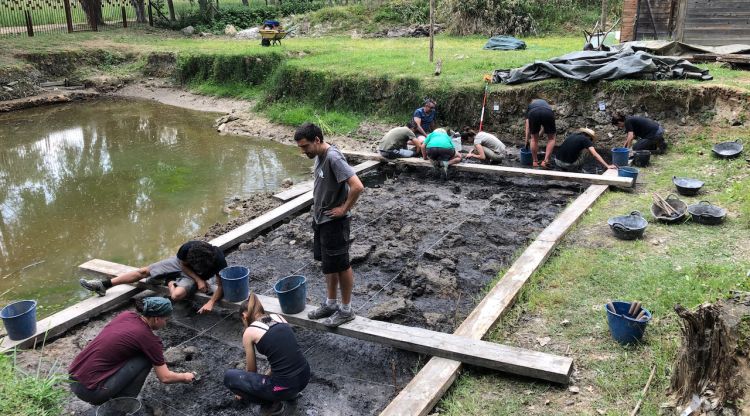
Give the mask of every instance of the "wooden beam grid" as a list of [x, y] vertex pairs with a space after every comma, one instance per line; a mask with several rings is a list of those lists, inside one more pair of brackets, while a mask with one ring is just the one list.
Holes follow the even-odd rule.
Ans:
[[[603, 175], [585, 175], [578, 177], [569, 173], [469, 164], [456, 167], [460, 170], [514, 176], [534, 176], [557, 180], [570, 180], [593, 184], [571, 204], [538, 236], [511, 266], [500, 281], [476, 307], [452, 335], [377, 321], [359, 317], [354, 321], [332, 330], [306, 318], [306, 311], [293, 315], [286, 315], [291, 323], [370, 341], [382, 342], [388, 345], [434, 356], [422, 370], [382, 413], [382, 415], [424, 415], [428, 412], [456, 378], [462, 362], [560, 383], [567, 383], [572, 367], [572, 359], [485, 342], [480, 339], [512, 305], [526, 281], [546, 260], [563, 237], [610, 184], [623, 185], [622, 181], [630, 178], [616, 178], [616, 172], [610, 170]], [[109, 290], [106, 296], [90, 298], [39, 322], [37, 334], [26, 340], [10, 342], [5, 338], [0, 346], [0, 351], [6, 352], [15, 348], [29, 347], [42, 338], [60, 335], [73, 326], [102, 312], [120, 306], [135, 294], [154, 287], [140, 284], [121, 285]], [[311, 190], [210, 243], [225, 249], [308, 206], [312, 200]], [[100, 260], [92, 260], [80, 266], [84, 270], [109, 276], [118, 275], [134, 268]], [[371, 157], [377, 160], [358, 165], [361, 169], [371, 169], [380, 163], [380, 159], [360, 152], [347, 152], [350, 156]], [[275, 298], [263, 297], [262, 301], [269, 311], [282, 312]], [[428, 161], [403, 159], [399, 162], [418, 166], [432, 166]], [[223, 306], [236, 307], [234, 303], [222, 301]], [[197, 294], [199, 298], [208, 299], [204, 294]]]

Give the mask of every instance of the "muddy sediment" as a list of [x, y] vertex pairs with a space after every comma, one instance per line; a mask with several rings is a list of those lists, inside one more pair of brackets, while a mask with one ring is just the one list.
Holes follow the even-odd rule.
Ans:
[[[487, 177], [461, 173], [445, 182], [428, 170], [386, 171], [364, 177], [368, 186], [353, 212], [351, 256], [355, 277], [353, 306], [358, 314], [375, 319], [451, 333], [480, 300], [482, 289], [495, 278], [499, 270], [511, 264], [514, 255], [539, 233], [584, 187], [574, 184]], [[313, 370], [312, 381], [286, 414], [309, 415], [370, 415], [379, 413], [411, 379], [424, 357], [377, 344], [295, 327], [299, 343]], [[171, 324], [160, 332], [171, 369], [178, 371], [198, 371], [202, 379], [195, 385], [162, 385], [151, 374], [141, 394], [147, 415], [215, 414], [222, 415], [247, 415], [251, 408], [236, 401], [222, 383], [225, 369], [243, 367], [244, 357], [240, 342], [242, 330], [236, 311], [217, 310], [210, 315], [196, 315], [197, 303], [179, 303]], [[324, 300], [325, 286], [320, 265], [312, 259], [311, 215], [307, 212], [252, 240], [227, 256], [228, 264], [249, 266], [252, 291], [271, 296], [274, 282], [290, 273], [307, 276], [308, 304]], [[114, 314], [108, 314], [79, 327], [46, 346], [43, 370], [56, 361], [60, 372]], [[66, 407], [67, 413], [94, 414], [92, 407], [72, 397]], [[21, 353], [21, 368], [35, 369], [41, 350]], [[260, 359], [261, 370], [268, 364]]]

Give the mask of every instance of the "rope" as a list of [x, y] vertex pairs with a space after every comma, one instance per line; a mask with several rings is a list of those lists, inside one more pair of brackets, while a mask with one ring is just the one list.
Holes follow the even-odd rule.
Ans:
[[175, 346], [174, 347], [176, 348], [181, 346], [190, 341], [203, 335], [207, 333], [228, 318], [233, 315], [233, 311], [225, 316], [220, 320], [208, 328], [200, 332], [196, 335], [193, 337], [186, 340]]

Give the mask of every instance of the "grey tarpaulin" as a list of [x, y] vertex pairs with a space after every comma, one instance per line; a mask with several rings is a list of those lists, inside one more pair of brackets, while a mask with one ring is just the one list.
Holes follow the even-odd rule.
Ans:
[[518, 39], [512, 36], [504, 35], [498, 35], [490, 38], [482, 49], [487, 50], [519, 50], [526, 49], [526, 45], [524, 41]]
[[619, 51], [587, 51], [575, 52], [545, 61], [538, 61], [520, 68], [508, 70], [495, 70], [493, 74], [493, 83], [513, 84], [540, 80], [556, 77], [566, 78], [588, 82], [599, 80], [613, 80], [622, 78], [671, 79], [693, 78], [707, 80], [711, 79], [707, 71], [700, 68], [681, 58], [657, 56], [641, 51], [635, 51], [631, 48], [625, 48]]
[[635, 51], [642, 50], [656, 55], [673, 56], [691, 56], [696, 53], [729, 54], [746, 54], [750, 53], [750, 45], [744, 44], [734, 44], [718, 46], [707, 46], [671, 41], [651, 40], [649, 41], [633, 41], [610, 46], [613, 49], [620, 49], [630, 47]]

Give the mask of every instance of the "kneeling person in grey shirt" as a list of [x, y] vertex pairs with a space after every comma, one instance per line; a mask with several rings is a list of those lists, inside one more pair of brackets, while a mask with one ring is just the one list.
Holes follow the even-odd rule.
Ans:
[[[381, 142], [378, 149], [381, 156], [390, 159], [422, 156], [421, 149], [422, 140], [416, 137], [417, 130], [415, 121], [409, 121], [405, 127], [399, 127], [392, 129], [386, 133]], [[414, 150], [408, 149], [408, 145], [414, 146]]]

